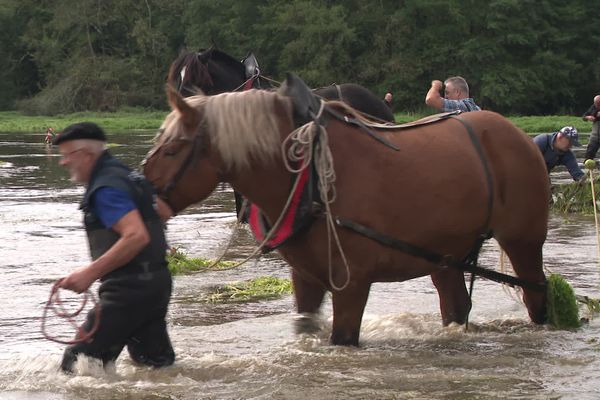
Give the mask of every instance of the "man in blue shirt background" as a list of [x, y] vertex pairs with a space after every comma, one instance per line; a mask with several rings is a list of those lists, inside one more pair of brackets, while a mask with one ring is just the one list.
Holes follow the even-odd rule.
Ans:
[[[469, 87], [465, 79], [459, 76], [447, 78], [443, 85], [439, 80], [432, 81], [431, 86], [426, 96], [425, 103], [429, 106], [435, 108], [440, 111], [445, 112], [455, 111], [459, 110], [463, 112], [475, 111], [479, 111], [480, 107], [475, 104], [473, 98], [469, 97]], [[444, 97], [440, 96], [440, 91], [444, 85]]]
[[536, 136], [533, 140], [535, 144], [539, 147], [549, 172], [557, 165], [564, 165], [572, 177], [576, 181], [580, 181], [585, 178], [585, 173], [581, 170], [571, 149], [572, 146], [580, 146], [577, 129], [571, 126], [565, 126], [557, 132], [548, 134], [543, 134]]

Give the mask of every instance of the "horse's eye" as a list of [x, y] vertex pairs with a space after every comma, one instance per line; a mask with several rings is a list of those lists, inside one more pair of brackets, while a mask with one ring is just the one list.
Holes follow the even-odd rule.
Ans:
[[165, 149], [164, 155], [167, 156], [175, 156], [177, 153], [178, 152], [172, 149], [167, 149], [166, 151]]

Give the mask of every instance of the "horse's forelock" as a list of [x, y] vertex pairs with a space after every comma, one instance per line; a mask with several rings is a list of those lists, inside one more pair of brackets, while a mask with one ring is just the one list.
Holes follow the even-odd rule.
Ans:
[[[283, 117], [291, 121], [291, 106], [288, 100], [272, 92], [256, 90], [251, 90], [243, 92], [225, 93], [213, 96], [198, 95], [185, 98], [186, 102], [201, 114], [202, 118], [201, 124], [204, 128], [205, 140], [210, 140], [212, 146], [220, 155], [227, 168], [238, 169], [249, 165], [251, 159], [271, 160], [280, 154], [280, 148], [281, 138], [279, 130], [279, 118]], [[161, 126], [162, 134], [159, 134], [157, 145], [159, 147], [179, 138], [197, 134], [197, 132], [186, 132], [181, 115], [178, 110], [174, 110], [166, 117]], [[276, 105], [279, 101], [286, 115], [278, 116], [276, 112]]]
[[[181, 55], [172, 63], [169, 69], [167, 80], [174, 87], [181, 92], [184, 87], [192, 94], [196, 87], [206, 91], [210, 90], [214, 85], [207, 66], [200, 58], [197, 52], [189, 52]], [[183, 70], [185, 73], [181, 74]]]
[[206, 91], [212, 88], [214, 84], [210, 75], [207, 64], [201, 60], [197, 53], [192, 53], [187, 59], [185, 65], [187, 71], [182, 85], [188, 84], [188, 83], [194, 86]]

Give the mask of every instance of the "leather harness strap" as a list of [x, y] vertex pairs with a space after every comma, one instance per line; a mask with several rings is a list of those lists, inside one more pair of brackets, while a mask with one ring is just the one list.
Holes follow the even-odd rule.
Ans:
[[494, 197], [494, 189], [491, 171], [489, 165], [488, 161], [480, 142], [475, 133], [471, 125], [454, 114], [449, 117], [460, 122], [464, 126], [481, 161], [487, 181], [488, 191], [487, 214], [486, 219], [481, 232], [487, 232], [489, 228], [489, 224], [491, 219]]
[[[520, 286], [527, 289], [531, 289], [539, 291], [546, 291], [546, 283], [532, 282], [484, 268], [476, 266], [471, 263], [457, 260], [453, 257], [448, 255], [443, 256], [437, 253], [381, 233], [374, 230], [366, 226], [344, 218], [336, 217], [335, 220], [337, 225], [350, 230], [367, 237], [383, 245], [396, 249], [413, 256], [424, 259], [434, 264], [441, 266], [448, 266], [477, 275], [496, 282], [503, 283], [513, 286]], [[483, 241], [477, 241], [480, 248]]]

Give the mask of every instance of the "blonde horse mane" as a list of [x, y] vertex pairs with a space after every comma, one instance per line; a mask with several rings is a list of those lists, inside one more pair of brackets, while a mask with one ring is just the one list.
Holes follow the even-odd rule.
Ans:
[[[291, 101], [286, 97], [270, 91], [252, 89], [244, 92], [230, 92], [212, 96], [199, 94], [184, 99], [191, 107], [199, 111], [202, 116], [201, 128], [209, 135], [213, 149], [219, 153], [227, 169], [238, 169], [247, 167], [252, 159], [270, 161], [280, 154], [281, 137], [278, 117], [276, 113], [276, 102], [282, 106], [286, 114], [285, 118], [291, 121], [292, 117], [292, 108]], [[178, 111], [173, 111], [165, 120], [161, 128], [165, 135], [160, 134], [156, 139], [164, 143], [185, 135]], [[373, 123], [342, 101], [327, 101], [327, 104], [368, 124]]]
[[[212, 148], [219, 153], [227, 168], [236, 169], [247, 167], [252, 159], [269, 161], [280, 153], [281, 136], [279, 130], [279, 119], [276, 113], [276, 104], [280, 103], [286, 114], [285, 118], [291, 121], [291, 104], [288, 98], [279, 95], [275, 92], [260, 90], [247, 90], [249, 91], [225, 93], [213, 96], [197, 95], [184, 99], [190, 106], [201, 113], [202, 119], [200, 129], [210, 136]], [[168, 141], [183, 135], [183, 128], [179, 118], [179, 113], [175, 111], [169, 115], [163, 124], [163, 130], [169, 134], [161, 140]]]

